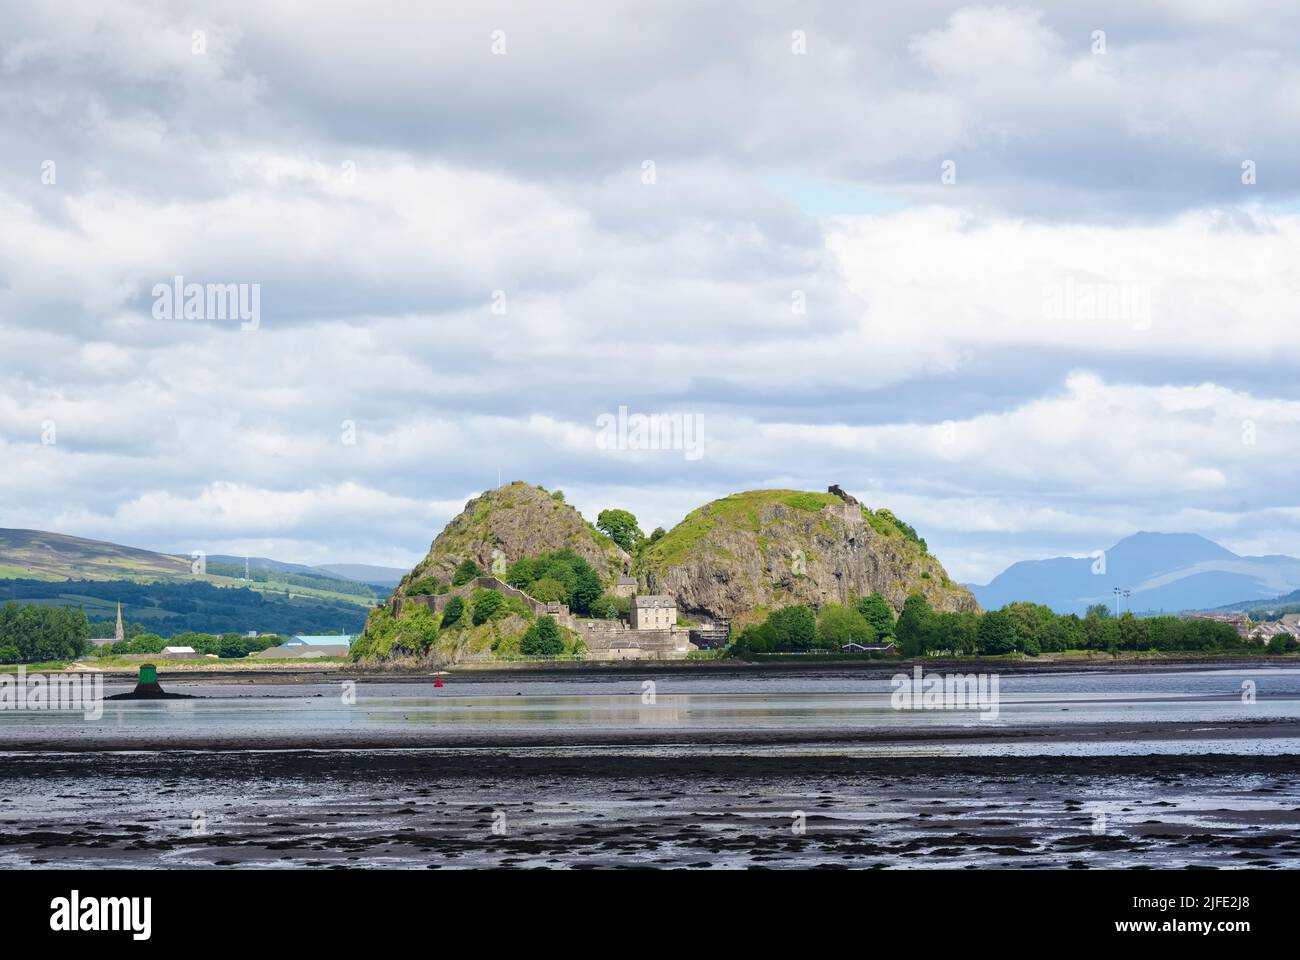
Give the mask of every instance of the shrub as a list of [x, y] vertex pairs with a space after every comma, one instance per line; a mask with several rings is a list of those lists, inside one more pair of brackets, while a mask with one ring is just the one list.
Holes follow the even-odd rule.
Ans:
[[629, 598], [619, 598], [607, 593], [601, 595], [591, 606], [589, 612], [592, 617], [600, 619], [618, 619], [620, 614], [619, 600]]
[[433, 577], [426, 577], [415, 581], [407, 588], [407, 596], [433, 595], [437, 593], [439, 586], [437, 579]]
[[454, 573], [452, 580], [453, 586], [461, 586], [467, 583], [471, 580], [484, 575], [482, 568], [474, 561], [469, 558], [465, 558], [459, 565]]

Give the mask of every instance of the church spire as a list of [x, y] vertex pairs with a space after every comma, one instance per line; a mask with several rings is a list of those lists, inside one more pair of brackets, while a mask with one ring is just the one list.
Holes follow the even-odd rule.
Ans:
[[121, 605], [119, 601], [117, 611], [117, 617], [115, 635], [115, 642], [120, 642], [124, 640], [124, 630], [122, 617]]

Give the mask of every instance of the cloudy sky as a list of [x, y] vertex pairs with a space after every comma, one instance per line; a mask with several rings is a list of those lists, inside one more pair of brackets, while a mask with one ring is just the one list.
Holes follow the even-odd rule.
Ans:
[[[687, 2], [123, 3], [23, 4], [0, 23], [0, 526], [47, 529], [175, 552], [247, 553], [303, 562], [411, 563], [470, 495], [513, 478], [561, 489], [590, 518], [607, 505], [632, 509], [649, 531], [728, 491], [777, 486], [820, 490], [834, 482], [914, 523], [957, 579], [983, 582], [1015, 559], [1091, 552], [1137, 530], [1197, 531], [1243, 553], [1300, 553], [1300, 340], [1296, 326], [1300, 263], [1300, 9], [1292, 2], [1189, 0], [1012, 6], [760, 2], [715, 6]], [[256, 322], [167, 310], [155, 288], [174, 279], [258, 291]], [[631, 449], [599, 425], [624, 406], [630, 415], [678, 414], [703, 427], [701, 448]]]

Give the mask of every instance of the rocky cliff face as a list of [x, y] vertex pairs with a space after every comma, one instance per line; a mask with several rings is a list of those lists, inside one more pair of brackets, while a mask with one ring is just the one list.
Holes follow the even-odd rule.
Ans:
[[606, 581], [619, 576], [630, 566], [631, 558], [607, 537], [588, 524], [576, 510], [541, 488], [518, 481], [489, 491], [467, 503], [463, 511], [449, 523], [433, 542], [428, 555], [398, 587], [400, 593], [413, 580], [431, 576], [446, 584], [458, 565], [465, 559], [473, 559], [485, 572], [504, 572], [505, 566], [524, 557], [534, 557], [568, 548], [584, 558]]
[[675, 596], [682, 611], [745, 623], [762, 618], [768, 610], [795, 603], [822, 604], [880, 592], [898, 612], [909, 593], [921, 592], [937, 610], [979, 610], [972, 593], [949, 580], [943, 566], [886, 510], [871, 511], [834, 486], [825, 494], [783, 490], [753, 491], [722, 498], [696, 510], [638, 558], [637, 575], [643, 590]]

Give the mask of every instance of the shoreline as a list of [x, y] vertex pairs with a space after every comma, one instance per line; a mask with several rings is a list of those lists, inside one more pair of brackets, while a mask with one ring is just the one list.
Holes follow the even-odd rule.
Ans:
[[[515, 661], [456, 663], [441, 666], [336, 662], [320, 662], [291, 666], [281, 662], [263, 665], [236, 661], [216, 668], [210, 664], [183, 665], [194, 661], [153, 660], [161, 680], [288, 682], [336, 677], [379, 683], [433, 679], [436, 674], [463, 682], [657, 675], [768, 676], [847, 673], [865, 676], [891, 676], [919, 665], [928, 672], [1038, 673], [1101, 672], [1158, 672], [1166, 670], [1219, 670], [1225, 668], [1300, 667], [1300, 657], [1293, 655], [1267, 656], [1234, 656], [1217, 654], [1210, 656], [1047, 658], [1006, 660], [982, 658], [798, 661], [759, 662], [735, 660], [658, 660], [523, 662]], [[32, 673], [90, 672], [109, 678], [135, 678], [140, 664], [99, 667], [84, 659], [79, 670], [71, 664], [61, 670], [39, 670]]]
[[[0, 735], [0, 756], [150, 752], [159, 757], [174, 752], [193, 754], [308, 752], [323, 755], [364, 751], [437, 753], [471, 750], [478, 752], [524, 750], [601, 749], [603, 757], [625, 757], [656, 748], [685, 748], [707, 757], [752, 755], [762, 749], [845, 750], [855, 748], [959, 745], [1096, 743], [1145, 741], [1167, 743], [1181, 740], [1300, 739], [1300, 720], [1249, 719], [1224, 722], [1133, 722], [1003, 726], [951, 725], [912, 729], [844, 730], [829, 728], [794, 730], [711, 728], [687, 730], [672, 728], [566, 730], [562, 732], [393, 730], [295, 734], [225, 733], [216, 745], [201, 731], [136, 736], [90, 735], [75, 739], [53, 739], [48, 733], [25, 737], [17, 730]], [[834, 764], [849, 757], [819, 752], [817, 762]], [[1107, 754], [1103, 758], [1128, 758], [1131, 754]], [[1211, 754], [1164, 754], [1160, 755], [1193, 757]], [[1244, 760], [1276, 754], [1250, 754]]]

